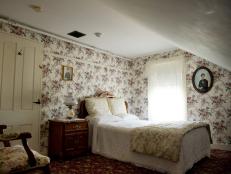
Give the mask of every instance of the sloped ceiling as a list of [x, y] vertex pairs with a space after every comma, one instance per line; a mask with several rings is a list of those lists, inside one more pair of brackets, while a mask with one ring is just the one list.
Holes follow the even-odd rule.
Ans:
[[142, 25], [158, 33], [171, 41], [175, 46], [193, 53], [204, 58], [229, 70], [231, 70], [231, 0], [98, 0], [103, 2], [112, 8], [127, 16], [131, 17]]

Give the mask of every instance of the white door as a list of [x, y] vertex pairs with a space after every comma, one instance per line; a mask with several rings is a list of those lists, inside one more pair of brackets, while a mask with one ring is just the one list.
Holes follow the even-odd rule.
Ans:
[[[7, 132], [24, 132], [26, 131], [31, 133], [32, 137], [29, 141], [30, 147], [34, 149], [39, 151], [40, 127], [40, 105], [32, 102], [36, 101], [40, 98], [41, 82], [41, 70], [39, 67], [42, 61], [42, 47], [39, 43], [8, 34], [2, 33], [0, 31], [0, 124], [6, 124], [8, 127]], [[12, 144], [17, 144], [20, 142], [16, 142]]]

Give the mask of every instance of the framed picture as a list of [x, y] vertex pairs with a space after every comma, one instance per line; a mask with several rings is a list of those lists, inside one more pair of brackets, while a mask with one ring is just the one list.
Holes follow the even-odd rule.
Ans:
[[62, 80], [68, 81], [72, 81], [73, 79], [73, 67], [62, 65]]
[[212, 88], [213, 84], [213, 75], [211, 71], [206, 67], [202, 66], [202, 67], [197, 68], [193, 74], [192, 81], [194, 88], [200, 93], [205, 93], [207, 92]]

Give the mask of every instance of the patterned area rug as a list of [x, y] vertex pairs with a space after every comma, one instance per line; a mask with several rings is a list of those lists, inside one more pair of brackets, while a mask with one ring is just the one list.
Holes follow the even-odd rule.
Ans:
[[[65, 161], [51, 161], [51, 173], [54, 174], [160, 174], [160, 173], [135, 166], [131, 164], [122, 162], [115, 160], [110, 159], [97, 155], [91, 154], [87, 156]], [[231, 152], [219, 150], [212, 150], [211, 154], [211, 158], [207, 158], [203, 159], [196, 164], [194, 166], [191, 170], [186, 173], [189, 174], [231, 174]]]

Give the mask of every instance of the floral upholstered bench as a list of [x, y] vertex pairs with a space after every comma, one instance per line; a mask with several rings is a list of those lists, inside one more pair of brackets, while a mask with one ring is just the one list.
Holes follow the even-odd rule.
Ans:
[[[7, 128], [6, 127], [5, 125], [0, 125], [0, 141], [3, 142], [5, 147], [0, 148], [0, 173], [21, 173], [39, 169], [43, 170], [45, 174], [46, 173], [49, 174], [50, 172], [49, 166], [50, 162], [50, 161], [49, 157], [45, 156], [42, 155], [35, 151], [30, 149], [27, 144], [27, 138], [31, 138], [31, 134], [29, 133], [13, 134], [3, 134], [3, 129]], [[23, 145], [18, 145], [10, 147], [10, 141], [15, 140], [19, 140], [17, 139], [21, 139]]]

